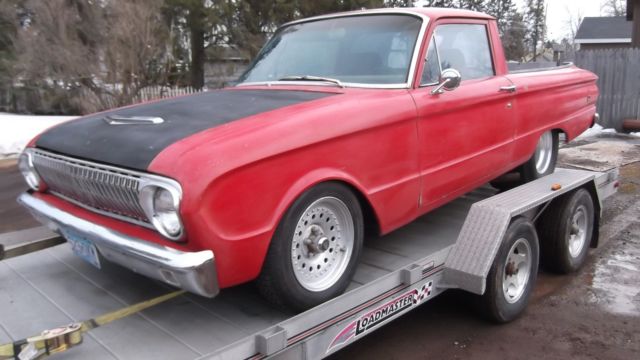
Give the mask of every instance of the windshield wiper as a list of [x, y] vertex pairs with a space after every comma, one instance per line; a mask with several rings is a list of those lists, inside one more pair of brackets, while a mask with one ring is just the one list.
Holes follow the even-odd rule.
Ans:
[[328, 82], [333, 83], [342, 88], [346, 87], [343, 84], [340, 80], [331, 78], [313, 76], [309, 75], [305, 75], [303, 76], [288, 76], [278, 79], [278, 81], [317, 81]]

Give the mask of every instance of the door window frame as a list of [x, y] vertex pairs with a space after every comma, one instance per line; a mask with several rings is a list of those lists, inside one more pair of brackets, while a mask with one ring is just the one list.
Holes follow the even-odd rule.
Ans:
[[[421, 84], [422, 76], [426, 66], [426, 56], [430, 45], [439, 26], [444, 25], [484, 25], [490, 52], [491, 62], [493, 72], [493, 76], [465, 80], [463, 77], [460, 87], [461, 86], [467, 83], [473, 83], [495, 78], [495, 77], [499, 76], [499, 70], [495, 60], [496, 58], [496, 51], [491, 29], [488, 20], [476, 19], [471, 19], [457, 18], [455, 19], [443, 19], [433, 23], [425, 37], [425, 39], [429, 39], [429, 41], [425, 43], [421, 52], [419, 72], [418, 70], [414, 79], [414, 84], [413, 89], [417, 88], [421, 89], [436, 86], [440, 83], [433, 83]], [[442, 72], [442, 68], [439, 51], [436, 43], [436, 52], [438, 59], [438, 65], [441, 73]]]

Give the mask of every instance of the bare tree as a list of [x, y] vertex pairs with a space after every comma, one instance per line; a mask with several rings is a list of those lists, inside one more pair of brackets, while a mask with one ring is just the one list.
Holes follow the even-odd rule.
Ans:
[[24, 82], [44, 93], [48, 101], [54, 108], [47, 111], [88, 113], [133, 102], [140, 89], [147, 85], [161, 81], [167, 70], [164, 65], [167, 49], [168, 28], [162, 20], [158, 2], [154, 0], [120, 0], [98, 1], [70, 0], [26, 0], [25, 5], [32, 15], [26, 27], [20, 31], [17, 40], [18, 69]]
[[626, 6], [627, 0], [604, 0], [601, 4], [601, 10], [604, 15], [609, 16], [626, 16]]
[[582, 10], [578, 8], [574, 10], [568, 6], [565, 6], [565, 11], [567, 15], [565, 22], [565, 28], [571, 40], [573, 41], [577, 35], [578, 30], [584, 18]]
[[111, 0], [114, 4], [110, 9], [108, 30], [109, 38], [105, 43], [103, 60], [107, 76], [100, 77], [109, 83], [118, 85], [109, 90], [115, 95], [119, 105], [130, 103], [137, 96], [140, 89], [149, 85], [166, 83], [169, 70], [167, 66], [169, 54], [171, 50], [168, 46], [169, 42], [169, 31], [161, 15], [159, 2], [152, 0], [140, 0], [133, 2], [125, 0]]
[[574, 42], [577, 35], [578, 30], [584, 18], [583, 13], [581, 9], [572, 9], [568, 6], [565, 6], [565, 11], [567, 15], [565, 22], [565, 30], [567, 35], [562, 40], [560, 45], [564, 48], [565, 54], [564, 54], [566, 59], [573, 59], [575, 54], [578, 49], [578, 45]]
[[528, 40], [530, 44], [533, 55], [533, 62], [537, 60], [539, 44], [544, 44], [544, 40], [546, 35], [546, 8], [544, 0], [527, 0], [527, 4], [525, 16], [525, 20], [529, 28]]
[[7, 87], [12, 80], [12, 67], [15, 60], [15, 50], [14, 45], [19, 19], [19, 11], [16, 0], [0, 0], [0, 89]]

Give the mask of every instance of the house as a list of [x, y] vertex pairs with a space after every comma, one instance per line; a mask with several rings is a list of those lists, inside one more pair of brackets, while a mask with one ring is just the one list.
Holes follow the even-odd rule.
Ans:
[[627, 20], [633, 22], [632, 29], [632, 47], [640, 47], [640, 0], [627, 0]]
[[233, 46], [212, 46], [207, 48], [206, 53], [207, 56], [204, 69], [205, 75], [205, 83], [206, 87], [211, 89], [218, 88], [232, 84], [242, 75], [247, 68], [250, 62], [250, 56], [245, 52]]
[[[628, 48], [632, 47], [632, 22], [627, 20], [627, 17], [622, 16], [618, 17], [585, 17], [582, 22], [577, 32], [574, 43], [579, 44], [581, 50], [588, 50], [610, 48]], [[640, 0], [628, 0], [633, 1], [640, 3]]]

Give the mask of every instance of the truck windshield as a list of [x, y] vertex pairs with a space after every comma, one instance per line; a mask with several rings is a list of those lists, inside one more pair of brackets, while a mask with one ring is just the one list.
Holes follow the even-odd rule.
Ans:
[[386, 14], [333, 18], [296, 24], [280, 29], [264, 47], [244, 74], [239, 79], [240, 83], [270, 82], [277, 81], [304, 81], [321, 84], [323, 78], [329, 80], [325, 83], [376, 85], [403, 84], [407, 82], [414, 49], [422, 23], [421, 19], [413, 16], [400, 14]]

